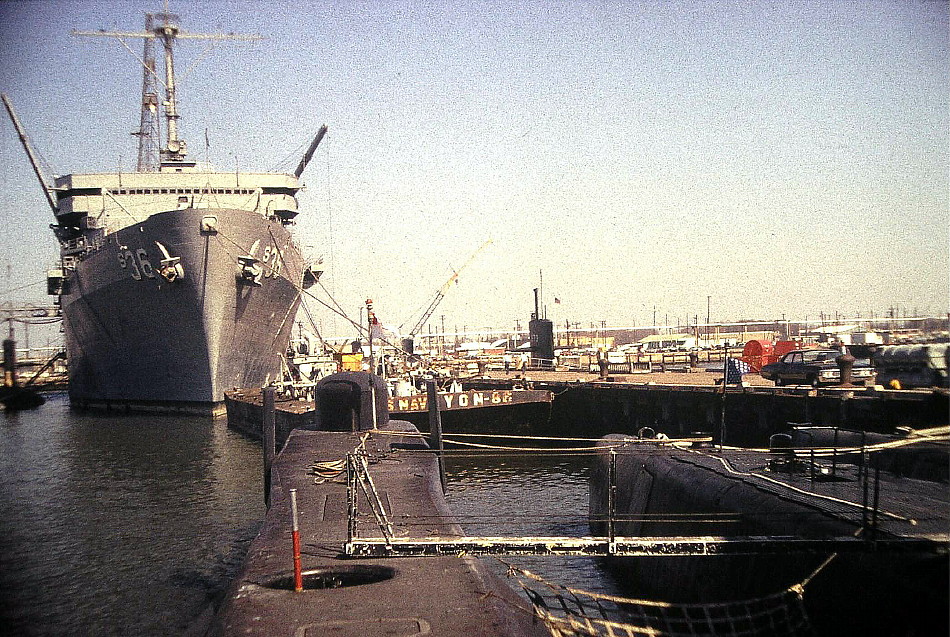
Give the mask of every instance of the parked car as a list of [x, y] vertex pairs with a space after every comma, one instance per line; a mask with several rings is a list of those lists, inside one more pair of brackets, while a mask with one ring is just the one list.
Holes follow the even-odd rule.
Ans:
[[[794, 350], [783, 355], [777, 362], [768, 364], [762, 367], [761, 376], [769, 380], [773, 380], [776, 386], [795, 384], [804, 384], [816, 387], [823, 385], [832, 385], [840, 383], [840, 371], [835, 359], [842, 354], [838, 349], [810, 349], [808, 350]], [[868, 359], [856, 359], [852, 369], [852, 383], [862, 385], [874, 380], [875, 370]]]

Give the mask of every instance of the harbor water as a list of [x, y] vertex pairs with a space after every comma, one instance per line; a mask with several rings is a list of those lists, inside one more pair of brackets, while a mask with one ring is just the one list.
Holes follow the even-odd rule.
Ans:
[[[54, 394], [37, 410], [2, 414], [0, 428], [0, 633], [7, 635], [200, 635], [213, 605], [238, 570], [263, 517], [261, 444], [228, 429], [223, 418], [142, 414], [118, 414], [71, 410], [66, 395]], [[586, 535], [588, 456], [489, 455], [448, 457], [449, 505], [458, 513], [467, 534]], [[589, 558], [512, 558], [510, 562], [563, 584], [607, 592], [616, 591], [613, 581]]]
[[262, 493], [262, 456], [260, 445], [228, 430], [224, 418], [108, 413], [71, 410], [66, 395], [55, 394], [38, 410], [2, 414], [0, 443], [0, 632], [16, 635], [188, 635], [240, 567], [249, 542], [256, 535], [264, 512]]
[[[467, 534], [480, 536], [581, 537], [590, 535], [588, 520], [589, 498], [588, 479], [593, 458], [588, 452], [512, 451], [454, 455], [449, 450], [446, 460], [447, 489], [446, 498], [449, 506]], [[622, 596], [628, 593], [598, 558], [553, 556], [506, 556], [501, 561], [492, 557], [483, 557], [498, 575], [505, 576], [509, 565], [526, 570], [553, 583], [594, 592]], [[517, 579], [508, 582], [518, 588]]]

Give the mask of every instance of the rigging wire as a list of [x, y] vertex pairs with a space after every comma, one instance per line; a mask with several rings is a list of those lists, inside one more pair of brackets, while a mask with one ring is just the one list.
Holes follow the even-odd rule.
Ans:
[[287, 170], [293, 166], [294, 162], [298, 161], [302, 151], [306, 149], [310, 141], [303, 141], [276, 162], [270, 169], [271, 172], [283, 171], [286, 167]]
[[46, 279], [35, 281], [11, 288], [8, 288], [4, 290], [0, 290], [0, 295], [5, 295], [13, 292], [22, 290], [31, 287], [46, 284]]
[[318, 338], [325, 352], [329, 349], [329, 348], [320, 331], [307, 304], [307, 298], [302, 296], [301, 301], [301, 307], [310, 323], [310, 325], [313, 331]]

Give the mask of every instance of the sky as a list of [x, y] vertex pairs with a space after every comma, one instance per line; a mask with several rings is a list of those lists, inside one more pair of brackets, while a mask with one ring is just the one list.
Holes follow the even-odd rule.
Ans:
[[[324, 286], [354, 319], [367, 297], [382, 321], [408, 330], [453, 272], [486, 242], [433, 313], [433, 329], [477, 329], [525, 324], [533, 307], [532, 289], [541, 286], [547, 314], [553, 321], [614, 326], [684, 321], [770, 319], [899, 312], [944, 315], [948, 310], [950, 128], [947, 2], [878, 1], [684, 2], [274, 2], [181, 1], [168, 3], [188, 33], [260, 33], [260, 43], [181, 43], [177, 50], [182, 135], [194, 156], [222, 170], [293, 170], [320, 124], [330, 129], [306, 171], [295, 235], [308, 256], [324, 258]], [[115, 39], [72, 37], [70, 30], [142, 30], [145, 12], [161, 10], [160, 2], [0, 1], [0, 83], [52, 173], [132, 170], [142, 75], [135, 58]], [[45, 302], [45, 270], [59, 254], [49, 226], [53, 219], [5, 112], [0, 125], [0, 205], [4, 300]], [[317, 309], [323, 333], [344, 333], [346, 324]]]

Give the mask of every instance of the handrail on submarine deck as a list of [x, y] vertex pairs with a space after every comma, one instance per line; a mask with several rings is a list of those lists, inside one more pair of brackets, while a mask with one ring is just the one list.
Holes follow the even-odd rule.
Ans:
[[[938, 555], [950, 555], [950, 534], [923, 534], [883, 538], [878, 536], [880, 469], [875, 466], [872, 498], [868, 457], [870, 450], [863, 437], [860, 452], [858, 475], [862, 485], [862, 525], [854, 535], [823, 538], [791, 536], [681, 536], [669, 537], [616, 535], [616, 522], [633, 519], [628, 515], [618, 515], [616, 509], [617, 472], [616, 467], [617, 450], [609, 447], [606, 535], [594, 537], [528, 536], [485, 536], [396, 538], [392, 524], [370, 475], [365, 449], [362, 444], [347, 456], [347, 500], [348, 522], [343, 554], [348, 557], [424, 557], [462, 555], [607, 556], [645, 557], [779, 554], [789, 552], [932, 552]], [[366, 497], [383, 537], [358, 537], [358, 509], [359, 491]], [[783, 448], [776, 450], [755, 450], [795, 458], [803, 450]], [[816, 449], [810, 449], [811, 478], [815, 481]], [[832, 450], [833, 463], [837, 460], [837, 450]]]

